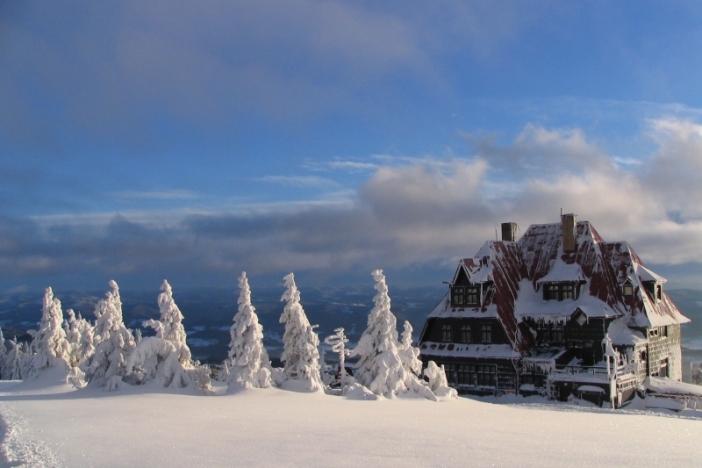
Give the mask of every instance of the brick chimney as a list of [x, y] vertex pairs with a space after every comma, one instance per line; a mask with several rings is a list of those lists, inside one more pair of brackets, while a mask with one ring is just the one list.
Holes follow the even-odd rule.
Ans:
[[502, 241], [512, 242], [516, 242], [517, 223], [511, 222], [501, 223]]
[[574, 252], [576, 249], [576, 233], [577, 215], [571, 213], [569, 214], [562, 214], [561, 217], [562, 232], [563, 238], [563, 248], [564, 252]]

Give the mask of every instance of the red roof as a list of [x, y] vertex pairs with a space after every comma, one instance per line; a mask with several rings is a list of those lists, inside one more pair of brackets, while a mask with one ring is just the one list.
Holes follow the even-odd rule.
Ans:
[[[616, 317], [629, 316], [629, 326], [646, 328], [688, 322], [664, 292], [657, 301], [645, 287], [645, 282], [653, 280], [659, 283], [666, 281], [646, 268], [640, 258], [626, 242], [606, 243], [588, 221], [576, 223], [576, 245], [573, 252], [564, 252], [561, 223], [532, 225], [517, 242], [488, 241], [474, 257], [461, 260], [454, 281], [462, 269], [473, 283], [492, 283], [493, 287], [488, 289], [480, 308], [451, 308], [448, 294], [429, 316], [476, 317], [496, 317], [502, 324], [514, 348], [523, 351], [533, 346], [533, 336], [522, 322], [523, 317], [548, 320], [567, 320], [578, 308], [591, 317]], [[540, 287], [542, 282], [578, 282], [582, 284], [579, 297], [572, 301], [544, 301]], [[626, 282], [632, 283], [633, 296], [623, 296], [622, 287]]]

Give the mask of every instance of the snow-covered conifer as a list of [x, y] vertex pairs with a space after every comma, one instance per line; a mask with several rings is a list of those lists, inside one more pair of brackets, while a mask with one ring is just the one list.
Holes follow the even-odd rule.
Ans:
[[3, 336], [2, 330], [0, 327], [0, 380], [5, 379], [6, 370], [5, 369], [6, 365], [7, 349], [5, 345], [4, 337]]
[[448, 384], [445, 372], [444, 366], [439, 367], [434, 361], [429, 361], [427, 367], [424, 372], [424, 374], [427, 378], [429, 382], [429, 386], [432, 391], [437, 391], [441, 387], [448, 387]]
[[126, 374], [126, 359], [135, 346], [134, 338], [123, 322], [122, 306], [117, 283], [112, 279], [109, 283], [112, 289], [106, 293], [106, 297], [97, 303], [95, 313], [97, 318], [94, 330], [94, 340], [95, 352], [82, 364], [87, 379], [90, 383], [107, 386], [108, 390], [118, 388], [123, 378]]
[[347, 384], [348, 380], [345, 367], [345, 359], [351, 352], [346, 348], [346, 344], [349, 340], [346, 338], [343, 326], [334, 330], [336, 333], [325, 338], [325, 343], [331, 346], [332, 351], [338, 354], [339, 366], [339, 381], [342, 387]]
[[142, 384], [154, 380], [163, 386], [178, 388], [193, 386], [209, 390], [210, 382], [208, 369], [192, 362], [190, 350], [186, 343], [186, 333], [182, 324], [183, 316], [173, 298], [171, 286], [164, 280], [158, 300], [160, 312], [160, 321], [151, 319], [144, 322], [143, 326], [152, 327], [156, 332], [156, 336], [141, 339], [134, 350], [129, 356], [127, 364], [127, 372], [136, 374]]
[[5, 374], [4, 379], [11, 380], [21, 380], [26, 378], [29, 374], [33, 359], [32, 355], [28, 353], [28, 348], [27, 343], [18, 343], [16, 337], [11, 340], [8, 340], [9, 345], [9, 349], [5, 357]]
[[72, 309], [68, 309], [66, 313], [68, 317], [64, 323], [64, 327], [66, 334], [66, 338], [70, 346], [69, 365], [73, 367], [78, 367], [93, 354], [94, 350], [93, 326], [79, 314], [77, 318], [75, 313]]
[[227, 380], [231, 390], [252, 387], [258, 387], [263, 388], [271, 386], [271, 371], [267, 353], [263, 345], [263, 329], [259, 322], [254, 308], [251, 303], [251, 293], [246, 275], [243, 271], [239, 279], [240, 295], [238, 301], [238, 310], [233, 319], [233, 324], [230, 330], [231, 340], [229, 352], [229, 361], [226, 365], [228, 372]]
[[391, 310], [391, 303], [385, 278], [381, 270], [371, 272], [376, 282], [375, 287], [377, 293], [374, 299], [374, 306], [368, 318], [368, 325], [352, 354], [360, 356], [355, 375], [356, 381], [368, 388], [375, 394], [391, 398], [401, 392], [412, 391], [431, 399], [437, 399], [426, 385], [404, 367], [402, 356], [402, 345], [398, 340], [395, 317]]
[[319, 337], [309, 322], [300, 301], [300, 293], [296, 286], [292, 272], [284, 277], [287, 290], [282, 296], [281, 301], [288, 301], [280, 318], [280, 322], [286, 324], [283, 338], [284, 348], [281, 360], [284, 364], [284, 371], [287, 379], [305, 382], [309, 390], [315, 390], [323, 388], [320, 372], [319, 357]]
[[45, 294], [43, 300], [43, 307], [42, 316], [39, 329], [34, 337], [32, 345], [35, 353], [33, 358], [32, 367], [32, 374], [35, 375], [39, 371], [45, 368], [62, 365], [67, 368], [70, 357], [70, 346], [66, 339], [66, 335], [63, 326], [63, 314], [60, 301], [54, 297], [52, 289], [50, 287], [45, 290]]
[[422, 371], [422, 363], [419, 358], [420, 350], [412, 345], [412, 333], [413, 329], [409, 321], [404, 321], [404, 329], [401, 337], [400, 356], [404, 366], [407, 371], [412, 373], [418, 377]]

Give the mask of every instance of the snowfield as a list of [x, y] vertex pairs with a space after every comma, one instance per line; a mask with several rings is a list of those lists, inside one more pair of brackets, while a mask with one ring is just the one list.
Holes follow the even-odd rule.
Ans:
[[[571, 466], [699, 466], [702, 461], [702, 420], [685, 416], [686, 412], [653, 414], [635, 411], [593, 409], [567, 405], [504, 405], [463, 398], [434, 401], [418, 398], [403, 398], [362, 401], [317, 393], [301, 393], [273, 388], [252, 389], [235, 394], [225, 394], [225, 387], [218, 388], [222, 395], [205, 396], [195, 390], [177, 392], [160, 388], [128, 387], [112, 393], [100, 388], [73, 389], [66, 385], [52, 385], [50, 373], [33, 382], [0, 382], [0, 409], [4, 431], [0, 461], [3, 466], [58, 467], [120, 467], [153, 466], [173, 467], [290, 466], [320, 467], [335, 466]], [[701, 414], [697, 411], [688, 411], [692, 417]]]

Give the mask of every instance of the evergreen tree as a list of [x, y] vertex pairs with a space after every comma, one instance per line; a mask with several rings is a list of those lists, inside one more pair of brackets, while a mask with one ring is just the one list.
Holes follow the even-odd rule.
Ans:
[[254, 308], [251, 303], [251, 294], [246, 273], [242, 272], [239, 281], [240, 295], [238, 301], [238, 310], [233, 319], [233, 324], [230, 330], [231, 340], [229, 354], [229, 361], [226, 365], [228, 372], [227, 380], [229, 384], [229, 388], [233, 390], [242, 388], [255, 387], [265, 388], [271, 386], [271, 375], [270, 364], [267, 353], [263, 345], [263, 329], [259, 322]]
[[96, 324], [94, 330], [94, 340], [95, 352], [82, 365], [89, 383], [107, 386], [108, 390], [113, 390], [119, 388], [123, 377], [127, 375], [126, 370], [126, 362], [129, 355], [135, 346], [134, 338], [123, 322], [122, 306], [117, 283], [113, 279], [109, 283], [112, 289], [106, 293], [106, 297], [98, 302], [95, 312], [96, 318]]
[[343, 386], [348, 384], [350, 379], [347, 376], [345, 365], [345, 358], [351, 353], [346, 347], [346, 343], [349, 341], [344, 334], [344, 328], [338, 328], [334, 330], [336, 333], [325, 338], [325, 343], [331, 346], [331, 349], [338, 354], [339, 366], [339, 383]]
[[67, 370], [70, 357], [70, 346], [66, 339], [66, 335], [63, 326], [63, 314], [60, 301], [54, 297], [52, 289], [50, 287], [45, 290], [45, 294], [43, 300], [43, 307], [42, 316], [39, 329], [35, 335], [32, 344], [35, 353], [33, 357], [32, 368], [32, 375], [36, 375], [36, 373], [45, 368], [63, 365]]
[[448, 384], [445, 372], [445, 369], [443, 365], [440, 367], [433, 361], [429, 361], [424, 373], [428, 380], [430, 389], [435, 392], [444, 387], [448, 387]]
[[404, 321], [404, 329], [401, 336], [400, 355], [405, 370], [412, 373], [416, 376], [420, 375], [422, 371], [422, 363], [419, 357], [421, 351], [417, 348], [412, 346], [412, 333], [413, 329], [409, 321]]
[[5, 345], [5, 341], [3, 335], [1, 327], [0, 330], [0, 380], [7, 379], [6, 374], [7, 373], [6, 369], [7, 349]]
[[323, 388], [320, 372], [319, 357], [319, 337], [310, 324], [300, 302], [300, 293], [296, 286], [292, 272], [284, 277], [287, 289], [280, 301], [288, 301], [280, 318], [280, 322], [286, 324], [283, 338], [284, 350], [280, 360], [284, 362], [284, 371], [287, 379], [306, 382], [308, 390], [315, 390]]
[[377, 293], [374, 299], [374, 306], [368, 318], [368, 325], [352, 354], [360, 356], [356, 369], [355, 380], [376, 394], [391, 398], [398, 394], [410, 390], [431, 399], [436, 399], [432, 392], [411, 372], [406, 369], [402, 357], [402, 345], [398, 340], [395, 317], [391, 310], [391, 303], [388, 290], [382, 270], [375, 270], [372, 274], [376, 282], [375, 288]]
[[160, 321], [151, 319], [144, 322], [143, 326], [152, 327], [156, 332], [156, 336], [140, 339], [134, 351], [130, 354], [127, 364], [127, 373], [135, 373], [140, 383], [155, 381], [166, 387], [180, 388], [190, 386], [195, 386], [205, 389], [210, 389], [209, 370], [192, 361], [190, 350], [186, 343], [186, 333], [182, 324], [183, 316], [173, 298], [171, 286], [164, 280], [158, 300], [160, 312]]
[[64, 321], [64, 327], [67, 341], [70, 349], [69, 358], [69, 365], [73, 367], [78, 367], [82, 365], [84, 361], [92, 355], [95, 349], [94, 345], [93, 326], [79, 314], [77, 317], [72, 309], [68, 309], [66, 312], [68, 319]]

